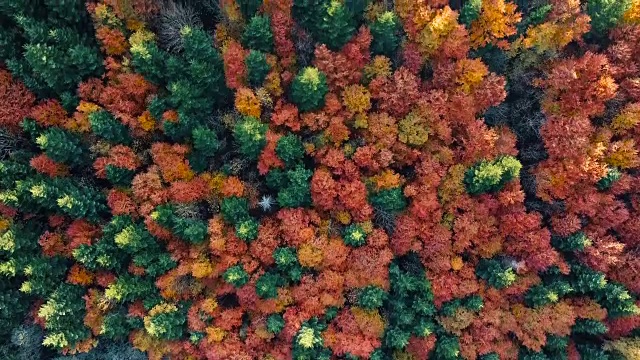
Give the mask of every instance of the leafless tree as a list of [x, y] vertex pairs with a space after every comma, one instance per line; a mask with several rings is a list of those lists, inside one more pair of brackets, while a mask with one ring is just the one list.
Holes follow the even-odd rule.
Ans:
[[169, 0], [163, 3], [157, 21], [157, 28], [158, 41], [161, 47], [170, 52], [175, 53], [179, 53], [183, 48], [183, 42], [181, 34], [182, 29], [186, 27], [201, 27], [202, 23], [196, 11], [192, 7]]

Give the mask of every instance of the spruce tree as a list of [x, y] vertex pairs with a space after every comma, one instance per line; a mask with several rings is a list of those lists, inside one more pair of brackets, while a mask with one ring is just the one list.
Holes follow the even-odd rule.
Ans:
[[0, 62], [4, 62], [14, 75], [24, 82], [27, 87], [41, 97], [59, 97], [68, 111], [76, 106], [75, 93], [77, 84], [91, 77], [99, 77], [103, 71], [103, 60], [95, 38], [91, 20], [82, 2], [71, 0], [54, 1], [50, 0], [19, 0], [17, 1], [1, 1], [0, 6], [0, 44], [4, 45], [0, 51]]

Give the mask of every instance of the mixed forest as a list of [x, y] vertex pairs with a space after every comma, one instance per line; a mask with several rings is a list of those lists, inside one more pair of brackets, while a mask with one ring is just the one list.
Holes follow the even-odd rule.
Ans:
[[4, 360], [460, 360], [640, 360], [640, 0], [4, 0], [0, 0], [0, 358]]

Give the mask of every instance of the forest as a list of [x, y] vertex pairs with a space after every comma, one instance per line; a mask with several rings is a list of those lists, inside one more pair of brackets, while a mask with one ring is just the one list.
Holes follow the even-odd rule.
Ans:
[[640, 360], [640, 0], [0, 0], [0, 360]]

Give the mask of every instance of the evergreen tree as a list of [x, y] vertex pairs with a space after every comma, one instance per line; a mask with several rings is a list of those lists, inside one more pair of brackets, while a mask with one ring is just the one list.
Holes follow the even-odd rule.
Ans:
[[294, 360], [304, 360], [308, 359], [327, 360], [331, 359], [331, 350], [325, 347], [322, 332], [326, 329], [326, 325], [317, 318], [313, 318], [304, 322], [292, 340], [292, 355]]
[[265, 54], [259, 51], [251, 50], [245, 59], [245, 63], [247, 70], [247, 79], [250, 85], [254, 87], [260, 87], [263, 83], [268, 74], [271, 70], [271, 68], [267, 61]]
[[482, 6], [482, 0], [471, 0], [466, 2], [465, 2], [460, 11], [460, 22], [468, 27], [469, 27], [472, 22], [477, 19], [480, 13]]
[[263, 16], [257, 15], [252, 17], [246, 27], [242, 37], [242, 43], [246, 48], [272, 54], [274, 45], [273, 35], [271, 29], [271, 22], [269, 16]]
[[275, 271], [285, 280], [289, 283], [295, 283], [301, 280], [303, 272], [302, 268], [299, 263], [296, 252], [296, 249], [292, 247], [279, 247], [274, 250], [273, 255], [272, 254], [276, 267]]
[[389, 355], [395, 350], [400, 350], [405, 348], [411, 336], [426, 337], [432, 334], [434, 330], [434, 317], [436, 310], [433, 300], [430, 281], [425, 277], [424, 269], [419, 259], [415, 253], [410, 253], [405, 256], [394, 260], [389, 267], [389, 277], [391, 288], [384, 307], [388, 317], [388, 325], [385, 329], [382, 352]]
[[311, 171], [299, 165], [294, 168], [294, 169], [286, 171], [286, 179], [277, 196], [278, 204], [282, 207], [287, 207], [292, 208], [309, 206], [311, 203], [310, 180], [312, 173]]
[[388, 213], [395, 214], [402, 212], [407, 206], [407, 202], [404, 196], [402, 188], [396, 187], [397, 188], [386, 189], [370, 194], [369, 199], [370, 203], [374, 208], [379, 209]]
[[243, 16], [246, 19], [251, 19], [256, 13], [259, 9], [263, 2], [262, 0], [238, 0], [237, 3], [239, 6]]
[[46, 334], [43, 341], [43, 345], [59, 349], [73, 345], [87, 338], [90, 334], [88, 328], [84, 325], [83, 320], [85, 309], [85, 303], [83, 298], [85, 291], [84, 287], [63, 283], [48, 297], [46, 302], [38, 309], [38, 316], [45, 320], [45, 324]]
[[459, 339], [455, 336], [447, 334], [443, 334], [438, 336], [435, 348], [433, 355], [433, 359], [438, 360], [455, 360], [459, 359], [460, 349]]
[[236, 236], [242, 240], [248, 242], [250, 242], [256, 239], [258, 235], [258, 231], [259, 223], [255, 220], [251, 218], [244, 220], [237, 223], [235, 228], [236, 232]]
[[214, 160], [221, 147], [220, 135], [214, 130], [204, 126], [200, 126], [193, 129], [192, 134], [193, 149], [189, 156], [189, 165], [196, 171], [205, 171], [208, 167], [210, 162]]
[[308, 67], [301, 70], [295, 78], [291, 86], [291, 100], [298, 106], [299, 110], [304, 112], [318, 110], [324, 106], [324, 98], [328, 91], [328, 88], [326, 80], [326, 75], [315, 68], [311, 67]]
[[31, 211], [35, 212], [54, 213], [67, 215], [73, 218], [83, 218], [96, 222], [105, 216], [107, 209], [105, 196], [94, 188], [78, 184], [69, 178], [54, 178], [36, 176], [14, 183], [14, 187], [4, 194], [3, 200], [6, 204], [18, 207], [22, 211], [27, 212]]
[[85, 164], [87, 159], [86, 156], [88, 152], [78, 136], [69, 132], [56, 127], [52, 127], [39, 135], [36, 140], [36, 144], [44, 151], [48, 157], [57, 162], [68, 164], [74, 166], [81, 166]]
[[223, 275], [224, 281], [236, 287], [240, 287], [245, 285], [249, 279], [248, 275], [241, 265], [236, 265], [227, 269]]
[[474, 195], [491, 192], [498, 192], [506, 183], [519, 176], [520, 170], [522, 166], [518, 160], [511, 156], [502, 156], [491, 162], [484, 160], [468, 169], [465, 173], [464, 181], [469, 194]]
[[608, 330], [607, 326], [602, 322], [597, 320], [591, 319], [577, 319], [575, 323], [572, 328], [572, 334], [575, 335], [577, 334], [586, 335], [598, 336], [606, 334]]
[[619, 180], [622, 175], [622, 173], [616, 168], [609, 168], [605, 177], [601, 178], [596, 185], [597, 185], [598, 189], [602, 191], [607, 190], [612, 187], [614, 183]]
[[199, 219], [185, 218], [177, 215], [174, 206], [170, 205], [160, 205], [151, 216], [155, 220], [162, 226], [172, 230], [174, 234], [184, 240], [194, 244], [201, 243], [206, 240], [207, 234], [207, 223]]
[[20, 291], [26, 293], [41, 297], [45, 297], [52, 293], [64, 279], [67, 269], [67, 262], [62, 258], [58, 256], [50, 257], [45, 257], [39, 256], [29, 260], [21, 270], [26, 280], [21, 284]]
[[246, 198], [233, 196], [225, 198], [221, 201], [221, 213], [224, 220], [232, 224], [237, 224], [244, 220], [249, 219], [248, 206], [248, 202]]
[[27, 87], [43, 98], [54, 96], [59, 97], [68, 111], [76, 106], [75, 91], [78, 83], [88, 78], [101, 76], [103, 60], [94, 37], [94, 32], [91, 20], [82, 2], [71, 0], [28, 0], [5, 0], [0, 3], [0, 44], [4, 45], [0, 51], [0, 62], [4, 62], [14, 75], [23, 81]]
[[347, 9], [342, 1], [336, 0], [330, 0], [323, 12], [319, 22], [317, 31], [313, 32], [314, 37], [321, 43], [326, 44], [331, 50], [340, 50], [352, 37], [356, 33], [355, 23], [351, 13]]
[[347, 4], [337, 0], [294, 0], [292, 10], [292, 14], [297, 23], [310, 32], [314, 38], [319, 42], [325, 44], [332, 50], [340, 50], [351, 38], [355, 32], [357, 19], [361, 16], [364, 6], [360, 6], [352, 1]]
[[132, 141], [127, 127], [111, 115], [111, 114], [104, 110], [100, 110], [92, 113], [89, 116], [90, 123], [93, 131], [97, 136], [101, 137], [110, 142], [116, 144], [128, 144]]
[[252, 160], [256, 160], [259, 155], [266, 144], [266, 133], [268, 126], [262, 123], [257, 119], [252, 117], [245, 117], [244, 119], [237, 123], [233, 130], [234, 138], [239, 147], [239, 152], [243, 155]]
[[370, 25], [370, 29], [372, 37], [371, 52], [376, 55], [384, 55], [391, 58], [400, 44], [400, 39], [399, 32], [401, 28], [401, 25], [398, 18], [393, 12], [388, 11], [379, 15], [375, 21]]
[[277, 334], [281, 332], [285, 325], [284, 317], [280, 314], [272, 314], [267, 317], [267, 328], [270, 333]]
[[555, 236], [552, 237], [552, 245], [557, 249], [561, 251], [569, 252], [576, 251], [582, 251], [593, 243], [591, 241], [583, 232], [577, 232], [567, 237], [563, 237]]
[[285, 279], [281, 275], [276, 272], [267, 272], [259, 277], [255, 284], [256, 292], [259, 297], [263, 299], [272, 299], [277, 297], [278, 293], [278, 288], [285, 285]]
[[327, 7], [329, 0], [294, 0], [291, 12], [294, 19], [295, 19], [296, 23], [313, 34], [317, 32], [319, 28], [319, 23], [322, 21], [321, 18], [323, 10]]
[[136, 69], [147, 78], [159, 85], [167, 88], [169, 92], [166, 97], [159, 98], [152, 103], [150, 110], [155, 117], [161, 118], [158, 113], [161, 108], [168, 108], [175, 109], [178, 114], [178, 122], [164, 121], [164, 133], [175, 140], [183, 140], [191, 136], [194, 129], [205, 124], [212, 110], [223, 108], [229, 104], [230, 93], [225, 83], [224, 74], [224, 67], [221, 54], [213, 45], [213, 41], [204, 29], [187, 27], [181, 29], [181, 34], [184, 50], [178, 55], [173, 55], [160, 49], [150, 36], [146, 36], [142, 31], [134, 34], [131, 46], [132, 62]]
[[156, 290], [153, 279], [143, 277], [135, 276], [128, 274], [123, 274], [105, 289], [105, 297], [110, 300], [119, 303], [130, 302], [147, 298], [151, 298]]
[[587, 0], [587, 12], [591, 19], [592, 31], [595, 35], [606, 38], [608, 30], [616, 26], [625, 12], [629, 9], [632, 4], [632, 0]]
[[107, 339], [118, 340], [126, 339], [132, 329], [126, 315], [125, 311], [114, 311], [105, 315], [101, 329], [100, 334], [107, 338]]
[[344, 233], [343, 240], [347, 246], [358, 247], [365, 245], [366, 243], [367, 236], [362, 227], [356, 224], [352, 224], [345, 228]]
[[516, 279], [516, 275], [512, 268], [505, 266], [497, 259], [480, 259], [476, 268], [476, 275], [486, 281], [490, 285], [499, 289], [510, 286]]
[[359, 290], [358, 295], [358, 305], [366, 309], [376, 309], [382, 307], [384, 302], [387, 298], [387, 294], [382, 288], [375, 286], [371, 285], [366, 287]]
[[125, 187], [130, 186], [133, 179], [135, 175], [135, 171], [119, 167], [109, 164], [105, 168], [106, 177], [110, 182], [116, 186], [120, 186]]
[[172, 304], [163, 303], [155, 306], [149, 311], [149, 315], [145, 317], [144, 322], [145, 330], [153, 337], [166, 340], [177, 340], [181, 338], [185, 330], [186, 320], [186, 315], [183, 310]]
[[289, 134], [280, 138], [276, 145], [276, 153], [280, 159], [284, 162], [287, 167], [292, 167], [302, 159], [304, 155], [305, 151], [304, 147], [300, 138], [293, 134]]

